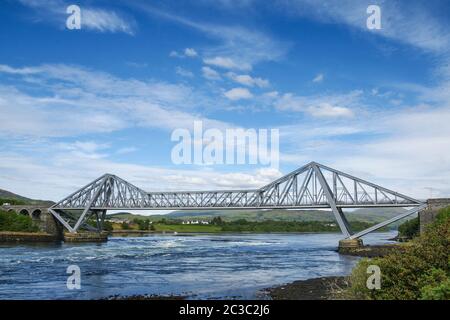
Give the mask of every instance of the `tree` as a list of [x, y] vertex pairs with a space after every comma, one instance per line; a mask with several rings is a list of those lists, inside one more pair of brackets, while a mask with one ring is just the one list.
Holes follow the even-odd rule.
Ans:
[[0, 231], [28, 232], [37, 232], [39, 229], [33, 222], [31, 217], [11, 212], [0, 211]]
[[113, 231], [113, 226], [111, 222], [109, 221], [104, 221], [103, 226], [103, 230], [108, 231]]
[[418, 216], [417, 218], [412, 219], [405, 222], [398, 227], [399, 235], [400, 236], [405, 237], [409, 239], [411, 239], [415, 237], [419, 234], [420, 228], [420, 224]]
[[215, 217], [211, 220], [211, 224], [215, 225], [219, 225], [219, 226], [224, 224], [224, 222], [220, 216], [216, 217]]

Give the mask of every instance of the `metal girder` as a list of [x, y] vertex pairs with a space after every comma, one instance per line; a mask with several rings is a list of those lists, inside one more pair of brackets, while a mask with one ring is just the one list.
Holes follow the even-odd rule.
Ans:
[[[154, 210], [169, 209], [188, 210], [211, 209], [318, 209], [327, 208], [331, 209], [345, 237], [353, 237], [342, 209], [347, 208], [378, 207], [422, 207], [423, 202], [353, 176], [317, 163], [312, 162], [258, 189], [242, 190], [185, 191], [147, 192], [112, 174], [106, 174], [68, 196], [51, 207], [50, 212], [71, 232], [76, 232], [87, 220], [93, 212], [103, 212], [98, 224], [102, 226], [106, 210]], [[83, 211], [78, 218], [64, 214], [71, 211]], [[75, 226], [70, 225], [76, 220]]]
[[347, 237], [351, 236], [351, 231], [348, 223], [342, 211], [342, 209], [337, 207], [334, 196], [328, 184], [325, 179], [325, 178], [320, 170], [317, 165], [313, 165], [313, 169], [315, 173], [318, 178], [327, 199], [334, 215], [337, 222], [344, 236]]
[[426, 208], [426, 207], [425, 203], [424, 205], [417, 207], [411, 209], [406, 212], [380, 223], [366, 229], [350, 236], [349, 239], [354, 239], [359, 238], [371, 232], [375, 231], [388, 225], [392, 223], [402, 219], [413, 214], [415, 214], [422, 210]]

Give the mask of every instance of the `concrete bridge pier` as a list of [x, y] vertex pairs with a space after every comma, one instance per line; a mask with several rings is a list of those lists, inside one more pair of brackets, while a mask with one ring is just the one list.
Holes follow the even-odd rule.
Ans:
[[65, 232], [64, 235], [64, 242], [76, 243], [85, 242], [107, 242], [108, 240], [108, 232], [83, 232], [75, 233]]
[[355, 249], [363, 247], [363, 243], [362, 239], [358, 238], [354, 239], [344, 239], [339, 241], [338, 252], [343, 254], [348, 253], [355, 250], [353, 249]]

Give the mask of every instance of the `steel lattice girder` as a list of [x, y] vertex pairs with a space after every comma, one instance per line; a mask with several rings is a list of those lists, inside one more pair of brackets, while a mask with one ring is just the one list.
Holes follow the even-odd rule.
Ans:
[[[173, 209], [183, 210], [206, 209], [274, 209], [278, 208], [293, 209], [309, 209], [328, 208], [332, 210], [341, 229], [346, 237], [352, 236], [341, 208], [384, 207], [422, 207], [423, 202], [353, 176], [317, 163], [312, 162], [290, 173], [259, 189], [245, 190], [199, 191], [153, 192], [147, 192], [112, 174], [106, 174], [90, 183], [57, 203], [50, 208], [50, 212], [71, 232], [75, 232], [96, 212], [108, 210]], [[81, 216], [68, 218], [70, 211], [81, 212]], [[75, 218], [76, 222], [74, 226], [70, 224]]]

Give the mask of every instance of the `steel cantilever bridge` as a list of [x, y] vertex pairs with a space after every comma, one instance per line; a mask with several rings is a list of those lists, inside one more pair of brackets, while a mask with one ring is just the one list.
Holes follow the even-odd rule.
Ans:
[[[346, 239], [355, 239], [422, 210], [425, 206], [424, 202], [412, 198], [337, 170], [325, 166], [315, 162], [311, 162], [259, 189], [245, 190], [153, 192], [147, 192], [112, 174], [105, 174], [52, 206], [49, 211], [70, 233], [75, 233], [82, 228], [94, 231], [101, 231], [107, 210], [168, 210], [233, 209], [331, 209], [338, 224]], [[408, 211], [390, 219], [357, 233], [353, 233], [343, 212], [343, 208], [379, 208], [408, 207]], [[96, 228], [91, 226], [88, 222], [93, 217], [96, 221]]]

